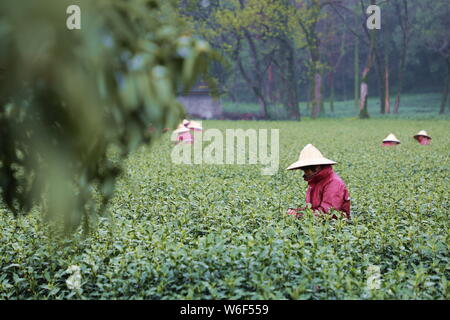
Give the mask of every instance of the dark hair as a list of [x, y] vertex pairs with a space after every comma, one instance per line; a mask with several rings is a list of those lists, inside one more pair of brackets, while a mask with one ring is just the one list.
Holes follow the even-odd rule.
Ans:
[[316, 168], [314, 167], [320, 167], [320, 169], [324, 169], [332, 166], [329, 164], [325, 164], [323, 165], [313, 165], [301, 167], [300, 169], [304, 170]]
[[300, 169], [305, 170], [312, 169], [317, 167], [321, 167], [321, 165], [311, 165], [309, 166], [305, 166], [300, 168]]

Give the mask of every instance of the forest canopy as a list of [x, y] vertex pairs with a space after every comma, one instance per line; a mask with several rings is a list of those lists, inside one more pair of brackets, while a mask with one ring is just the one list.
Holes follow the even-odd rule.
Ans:
[[[215, 64], [210, 71], [218, 81], [225, 99], [235, 102], [253, 102], [259, 104], [260, 117], [268, 117], [269, 109], [277, 105], [283, 106], [287, 119], [299, 119], [298, 103], [305, 100], [309, 105], [309, 116], [314, 118], [334, 111], [334, 101], [354, 99], [355, 111], [364, 107], [364, 101], [360, 104], [361, 91], [378, 97], [380, 114], [399, 113], [402, 93], [442, 92], [441, 114], [447, 106], [450, 76], [450, 3], [445, 0], [428, 1], [412, 0], [234, 0], [227, 1], [213, 0], [180, 0], [181, 10], [197, 33], [209, 41], [213, 48], [220, 52], [228, 64]], [[373, 4], [381, 9], [380, 30], [368, 30], [366, 23], [372, 12], [368, 9]], [[362, 84], [366, 84], [365, 90], [360, 89]]]

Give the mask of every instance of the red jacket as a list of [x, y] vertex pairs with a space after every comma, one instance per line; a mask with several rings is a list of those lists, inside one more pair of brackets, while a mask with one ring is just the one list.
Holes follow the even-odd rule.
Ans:
[[350, 200], [349, 193], [345, 184], [341, 178], [334, 172], [332, 166], [326, 166], [326, 167], [309, 179], [307, 179], [308, 185], [306, 196], [306, 202], [311, 204], [313, 210], [317, 210], [327, 214], [331, 207], [332, 208], [346, 213], [346, 217], [350, 219]]
[[193, 141], [193, 137], [189, 130], [186, 132], [180, 133], [177, 137], [177, 141], [179, 142], [192, 143]]
[[431, 140], [427, 137], [422, 136], [418, 136], [417, 139], [418, 142], [422, 145], [429, 145], [430, 141]]

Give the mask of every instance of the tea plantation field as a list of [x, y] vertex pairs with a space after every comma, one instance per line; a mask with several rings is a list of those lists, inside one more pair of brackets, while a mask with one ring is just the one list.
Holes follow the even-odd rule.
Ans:
[[[0, 299], [331, 299], [449, 299], [449, 182], [450, 120], [322, 119], [288, 122], [203, 121], [204, 128], [280, 129], [280, 168], [274, 176], [261, 176], [261, 165], [175, 165], [171, 161], [172, 144], [167, 133], [152, 146], [141, 148], [129, 158], [110, 207], [111, 219], [101, 218], [97, 230], [84, 240], [80, 234], [63, 241], [55, 241], [41, 225], [38, 208], [28, 217], [16, 220], [8, 214], [0, 214]], [[296, 160], [301, 149], [308, 143], [314, 144], [328, 158], [339, 162], [334, 168], [347, 184], [352, 200], [352, 220], [326, 221], [308, 214], [299, 220], [285, 214], [287, 208], [303, 206], [306, 187], [301, 171], [285, 171], [286, 167]], [[66, 270], [73, 265], [80, 267], [81, 289], [71, 291], [66, 284], [69, 274]], [[411, 137], [421, 129], [426, 129], [433, 139], [430, 146], [421, 146]], [[392, 131], [403, 143], [394, 148], [381, 148], [380, 143]]]

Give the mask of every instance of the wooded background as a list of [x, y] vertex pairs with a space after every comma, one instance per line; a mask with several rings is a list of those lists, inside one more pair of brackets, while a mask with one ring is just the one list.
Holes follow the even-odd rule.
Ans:
[[[223, 61], [212, 63], [211, 76], [216, 79], [224, 99], [234, 102], [254, 102], [259, 104], [259, 116], [266, 118], [270, 105], [282, 105], [285, 109], [289, 119], [299, 119], [301, 115], [298, 106], [300, 101], [308, 101], [309, 116], [314, 118], [333, 111], [335, 100], [354, 100], [355, 111], [362, 117], [368, 117], [366, 99], [359, 99], [365, 91], [362, 85], [367, 84], [369, 96], [378, 96], [381, 114], [401, 112], [401, 93], [442, 92], [440, 113], [444, 113], [448, 99], [450, 71], [450, 2], [446, 0], [425, 1], [417, 0], [261, 0], [180, 0], [180, 10], [190, 23], [193, 32], [207, 40], [222, 55]], [[368, 15], [365, 10], [371, 5], [378, 5], [381, 9], [381, 30], [368, 30], [366, 26]]]

